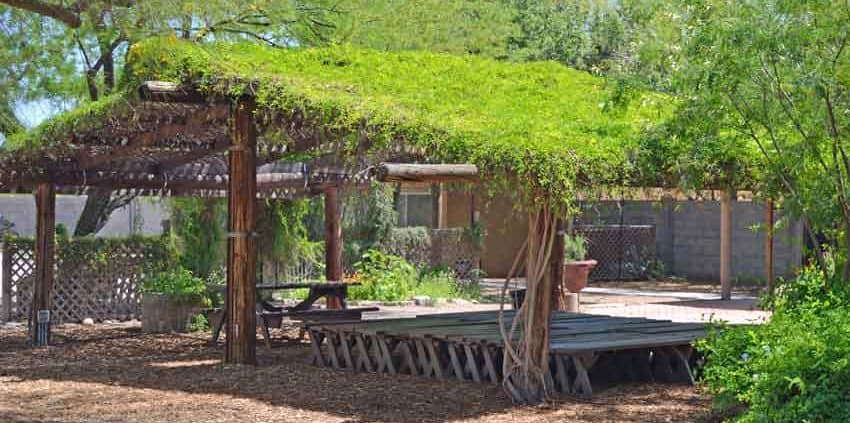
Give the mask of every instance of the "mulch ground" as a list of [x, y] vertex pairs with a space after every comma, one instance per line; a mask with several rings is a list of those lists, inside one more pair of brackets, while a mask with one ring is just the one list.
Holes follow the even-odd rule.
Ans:
[[672, 385], [623, 386], [599, 393], [590, 399], [567, 398], [543, 407], [514, 407], [498, 386], [468, 383], [444, 382], [415, 377], [342, 372], [308, 365], [309, 346], [295, 339], [295, 328], [274, 331], [275, 343], [271, 350], [258, 341], [258, 366], [227, 366], [222, 364], [223, 346], [208, 344], [209, 334], [143, 334], [138, 326], [118, 325], [66, 325], [54, 331], [55, 346], [33, 349], [26, 345], [25, 328], [0, 327], [0, 423], [46, 422], [438, 422], [689, 422], [705, 418], [711, 400], [693, 387]]

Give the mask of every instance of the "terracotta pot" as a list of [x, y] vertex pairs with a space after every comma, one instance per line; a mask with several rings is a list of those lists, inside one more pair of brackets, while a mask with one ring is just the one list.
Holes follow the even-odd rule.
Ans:
[[564, 288], [573, 293], [578, 293], [587, 286], [589, 274], [597, 264], [597, 260], [584, 260], [580, 261], [564, 262], [563, 283]]

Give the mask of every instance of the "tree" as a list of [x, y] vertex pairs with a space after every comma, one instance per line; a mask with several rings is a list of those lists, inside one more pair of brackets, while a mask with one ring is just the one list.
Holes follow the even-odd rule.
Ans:
[[[850, 278], [850, 135], [850, 89], [850, 56], [847, 51], [850, 40], [850, 3], [824, 0], [802, 2], [786, 0], [756, 1], [699, 0], [680, 4], [683, 40], [681, 61], [675, 84], [682, 97], [675, 134], [685, 133], [692, 148], [714, 153], [695, 159], [700, 169], [717, 169], [728, 184], [748, 181], [773, 198], [781, 198], [786, 208], [804, 220], [811, 231], [823, 234], [843, 268], [844, 279]], [[756, 157], [756, 162], [744, 166], [748, 157]], [[740, 173], [746, 169], [750, 174], [742, 178]]]
[[397, 50], [416, 49], [461, 54], [477, 54], [499, 58], [507, 57], [507, 42], [509, 37], [519, 35], [518, 28], [513, 21], [516, 11], [499, 0], [353, 0], [341, 4], [333, 18], [334, 27], [330, 38], [335, 42], [345, 42], [381, 50]]
[[521, 60], [555, 60], [568, 66], [611, 77], [624, 78], [658, 89], [668, 89], [670, 64], [669, 60], [676, 45], [677, 29], [673, 22], [668, 2], [641, 0], [625, 0], [614, 2], [603, 0], [504, 0], [517, 10], [515, 21], [520, 29], [519, 33], [510, 37], [509, 48], [513, 58]]
[[[116, 90], [123, 62], [123, 54], [134, 41], [154, 35], [173, 34], [202, 41], [215, 38], [251, 39], [275, 45], [308, 44], [325, 41], [325, 31], [332, 27], [325, 19], [326, 15], [334, 12], [333, 3], [317, 0], [307, 3], [296, 0], [229, 1], [225, 0], [148, 0], [141, 2], [126, 0], [78, 1], [72, 3], [41, 0], [0, 0], [0, 28], [5, 34], [0, 43], [0, 88], [4, 88], [0, 102], [6, 109], [17, 99], [45, 99], [72, 103], [86, 99], [93, 101]], [[103, 227], [112, 211], [127, 204], [132, 196], [118, 196], [107, 190], [91, 190], [74, 233], [76, 237], [95, 233]], [[4, 136], [20, 129], [12, 115], [0, 107], [0, 123]]]

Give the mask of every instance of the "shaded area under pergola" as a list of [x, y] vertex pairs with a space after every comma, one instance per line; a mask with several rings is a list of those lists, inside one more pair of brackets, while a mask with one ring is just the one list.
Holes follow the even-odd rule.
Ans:
[[[476, 180], [478, 171], [474, 165], [391, 163], [362, 161], [353, 165], [332, 152], [314, 159], [288, 160], [295, 151], [269, 144], [258, 134], [253, 99], [247, 96], [232, 100], [206, 97], [192, 87], [182, 87], [172, 83], [146, 82], [139, 88], [139, 99], [131, 106], [132, 116], [114, 116], [91, 130], [74, 134], [71, 142], [50, 144], [33, 149], [10, 152], [0, 156], [0, 192], [34, 192], [37, 210], [34, 289], [30, 317], [30, 336], [35, 345], [48, 345], [50, 336], [49, 313], [52, 295], [54, 259], [55, 193], [85, 194], [92, 189], [118, 190], [128, 195], [228, 197], [227, 310], [225, 361], [232, 363], [254, 363], [256, 331], [256, 198], [293, 198], [317, 195], [325, 195], [326, 279], [333, 281], [342, 280], [342, 235], [338, 190], [345, 186], [362, 187], [374, 181], [428, 183]], [[384, 157], [390, 160], [410, 159], [410, 154]]]

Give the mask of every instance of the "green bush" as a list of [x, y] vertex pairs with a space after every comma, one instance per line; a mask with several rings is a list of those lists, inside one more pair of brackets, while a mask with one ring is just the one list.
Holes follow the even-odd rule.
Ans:
[[410, 264], [400, 257], [383, 253], [375, 249], [365, 252], [360, 261], [355, 264], [356, 277], [363, 285], [351, 288], [349, 295], [351, 299], [360, 300], [395, 301], [404, 300], [412, 298], [417, 279], [416, 269]]
[[445, 267], [424, 270], [420, 273], [418, 282], [414, 290], [416, 295], [428, 296], [434, 298], [455, 298], [476, 299], [480, 298], [480, 287], [476, 280], [462, 281], [457, 278], [452, 270]]
[[203, 301], [208, 302], [206, 295], [207, 291], [205, 281], [202, 279], [193, 275], [190, 270], [180, 267], [171, 270], [158, 273], [144, 282], [142, 288], [143, 293], [161, 294], [176, 298], [188, 302]]
[[387, 237], [380, 243], [379, 248], [387, 253], [403, 257], [408, 261], [418, 266], [423, 266], [429, 264], [432, 245], [431, 235], [428, 228], [421, 226], [415, 226], [413, 227], [406, 227], [392, 228], [389, 232]]
[[781, 312], [796, 312], [804, 310], [810, 310], [815, 312], [823, 310], [828, 310], [850, 304], [850, 285], [835, 274], [834, 267], [826, 274], [813, 265], [803, 269], [796, 278], [788, 280], [780, 280], [773, 293], [762, 298], [762, 306]]
[[206, 331], [210, 329], [209, 321], [207, 317], [203, 314], [198, 313], [193, 316], [192, 317], [188, 328], [189, 332], [202, 332]]
[[850, 309], [846, 308], [847, 288], [836, 279], [808, 267], [800, 274], [795, 283], [785, 281], [767, 302], [775, 306], [774, 314], [769, 322], [760, 326], [725, 328], [714, 332], [705, 340], [698, 342], [697, 347], [707, 358], [700, 378], [714, 396], [716, 405], [722, 408], [740, 408], [744, 412], [738, 417], [740, 422], [839, 422], [850, 421]]

